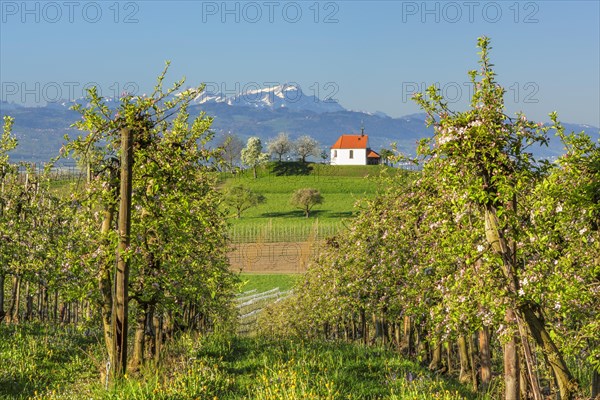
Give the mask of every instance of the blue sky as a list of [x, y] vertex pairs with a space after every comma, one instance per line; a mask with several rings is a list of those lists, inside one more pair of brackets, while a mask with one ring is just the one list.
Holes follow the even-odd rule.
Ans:
[[395, 117], [420, 111], [410, 99], [412, 93], [436, 82], [458, 110], [464, 108], [470, 93], [466, 71], [477, 68], [476, 38], [487, 34], [492, 40], [492, 58], [500, 82], [507, 89], [506, 104], [510, 113], [520, 110], [533, 119], [547, 121], [547, 113], [557, 110], [562, 121], [600, 126], [600, 6], [598, 1], [319, 1], [168, 1], [37, 1], [28, 2], [0, 0], [0, 62], [1, 100], [36, 105], [59, 98], [81, 97], [85, 84], [96, 83], [106, 97], [125, 91], [143, 93], [149, 92], [166, 59], [172, 62], [169, 79], [173, 81], [185, 76], [190, 87], [206, 81], [211, 89], [220, 89], [229, 94], [239, 90], [289, 82], [298, 83], [305, 93], [338, 100], [346, 108], [370, 112], [381, 111]]

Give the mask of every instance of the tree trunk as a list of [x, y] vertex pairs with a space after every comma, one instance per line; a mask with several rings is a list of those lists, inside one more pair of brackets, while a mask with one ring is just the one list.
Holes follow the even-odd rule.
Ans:
[[529, 384], [530, 391], [532, 394], [534, 400], [543, 400], [537, 375], [536, 370], [536, 364], [534, 359], [534, 355], [529, 344], [527, 333], [521, 319], [519, 317], [518, 321], [519, 331], [521, 339], [524, 359], [525, 363], [526, 371], [526, 377]]
[[11, 296], [11, 303], [9, 309], [8, 318], [7, 322], [15, 324], [19, 322], [20, 295], [20, 291], [21, 279], [20, 275], [15, 275], [13, 278], [13, 282]]
[[58, 296], [58, 291], [59, 290], [55, 289], [54, 294], [53, 314], [53, 320], [55, 324], [58, 322], [58, 307], [59, 303]]
[[[515, 335], [511, 334], [510, 338], [504, 345], [504, 369], [505, 391], [505, 400], [520, 400], [519, 369], [519, 360], [517, 352], [517, 347]], [[509, 326], [514, 325], [515, 315], [513, 309], [507, 309], [506, 314], [506, 321]]]
[[44, 291], [44, 287], [41, 281], [38, 285], [38, 290], [36, 298], [36, 304], [37, 302], [36, 310], [37, 316], [40, 321], [43, 321], [42, 304]]
[[253, 173], [254, 179], [257, 179], [257, 166], [254, 166], [253, 169]]
[[529, 395], [530, 389], [529, 384], [529, 380], [527, 376], [525, 360], [521, 356], [520, 359], [520, 364], [519, 375], [520, 379], [519, 381], [520, 395], [522, 399], [530, 399]]
[[365, 346], [368, 342], [368, 337], [367, 326], [366, 317], [364, 309], [360, 311], [360, 321], [362, 340]]
[[381, 329], [380, 322], [376, 314], [377, 313], [372, 313], [371, 318], [372, 323], [374, 328], [374, 334], [372, 338], [371, 339], [371, 343], [375, 343], [377, 339], [381, 337], [382, 334]]
[[491, 363], [490, 342], [489, 331], [488, 327], [484, 326], [479, 332], [479, 340], [478, 340], [480, 360], [480, 376], [482, 388], [483, 391], [486, 391], [490, 384], [492, 375], [491, 372]]
[[442, 371], [443, 366], [442, 361], [442, 343], [438, 343], [434, 348], [430, 364], [429, 365], [429, 369], [432, 371]]
[[571, 374], [560, 352], [554, 342], [545, 328], [543, 321], [536, 315], [530, 304], [525, 304], [520, 309], [532, 335], [538, 346], [540, 346], [545, 359], [551, 368], [559, 388], [560, 395], [562, 400], [566, 400], [573, 399], [578, 388], [578, 384]]
[[[144, 350], [147, 358], [153, 358], [154, 354], [153, 349], [156, 335], [156, 331], [154, 325], [154, 315], [155, 305], [149, 305], [146, 311], [145, 330], [145, 335]], [[144, 362], [144, 359], [141, 360]]]
[[113, 349], [112, 370], [116, 378], [125, 374], [127, 367], [127, 342], [129, 290], [129, 260], [124, 257], [129, 248], [129, 239], [131, 219], [131, 202], [133, 155], [133, 132], [125, 127], [121, 132], [121, 182], [119, 212], [119, 243], [117, 249], [117, 267], [115, 279], [115, 297], [113, 303], [112, 321], [113, 325]]
[[129, 259], [124, 256], [129, 249], [130, 239], [131, 206], [132, 186], [133, 148], [133, 131], [125, 127], [121, 132], [121, 160], [120, 183], [120, 200], [118, 226], [119, 232], [119, 241], [117, 251], [117, 264], [115, 280], [115, 297], [113, 303], [113, 349], [112, 370], [115, 377], [120, 377], [126, 373], [127, 363], [128, 304]]
[[41, 296], [40, 313], [39, 313], [41, 321], [47, 321], [48, 317], [49, 317], [48, 302], [49, 302], [48, 297], [48, 290], [47, 286], [42, 286], [41, 291], [42, 291]]
[[457, 340], [458, 351], [459, 357], [460, 366], [459, 381], [463, 383], [471, 381], [471, 368], [469, 360], [469, 356], [467, 340], [464, 335], [460, 335]]
[[409, 355], [413, 354], [414, 348], [413, 333], [414, 335], [413, 329], [413, 325], [411, 316], [404, 316], [403, 321], [403, 334], [402, 339], [401, 350], [405, 355]]
[[129, 369], [134, 371], [138, 371], [141, 365], [143, 364], [145, 347], [145, 333], [147, 318], [147, 314], [148, 304], [139, 304], [139, 308], [138, 313], [136, 319], [136, 327], [134, 337], [133, 350], [131, 358], [129, 365]]
[[474, 338], [471, 333], [468, 337], [468, 342], [469, 360], [471, 367], [470, 372], [471, 370], [471, 380], [474, 393], [477, 392], [478, 388], [477, 374], [476, 367], [476, 360], [475, 362], [476, 354], [476, 350], [474, 342]]
[[4, 306], [5, 286], [5, 275], [4, 273], [0, 273], [0, 322], [1, 324], [5, 316]]
[[26, 309], [24, 319], [26, 321], [30, 321], [33, 313], [33, 296], [31, 295], [30, 288], [30, 282], [28, 281], [27, 280], [25, 293], [26, 305]]
[[154, 337], [152, 349], [152, 354], [154, 358], [155, 362], [158, 362], [160, 358], [161, 349], [163, 338], [163, 319], [162, 315], [157, 314], [159, 313], [154, 312], [153, 319], [153, 327], [155, 335]]
[[[560, 352], [546, 330], [543, 323], [535, 313], [532, 304], [524, 304], [519, 307], [517, 311], [526, 322], [533, 337], [537, 344], [542, 348], [544, 356], [551, 368], [559, 387], [561, 398], [564, 400], [572, 399], [577, 387], [577, 382], [573, 378]], [[512, 250], [509, 246], [502, 232], [496, 210], [493, 206], [489, 205], [485, 211], [485, 230], [487, 241], [498, 254], [502, 256], [503, 262], [503, 267], [502, 271], [505, 277], [508, 281], [509, 289], [512, 293], [517, 293], [519, 286], [515, 271], [517, 262], [516, 257], [516, 244], [512, 243]], [[507, 322], [515, 320], [514, 310], [506, 310], [511, 313], [510, 319], [507, 311]], [[516, 200], [512, 200], [512, 204], [513, 210], [516, 211]]]
[[74, 325], [77, 325], [79, 321], [79, 312], [80, 310], [79, 303], [77, 300], [73, 302], [71, 308], [72, 312], [71, 313], [72, 317], [72, 321]]
[[63, 301], [62, 307], [61, 305], [59, 316], [59, 320], [61, 323], [65, 323], [67, 319], [67, 303], [64, 303]]

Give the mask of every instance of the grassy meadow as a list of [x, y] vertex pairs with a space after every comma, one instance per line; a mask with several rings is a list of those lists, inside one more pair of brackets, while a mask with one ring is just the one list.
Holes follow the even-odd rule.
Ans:
[[243, 273], [239, 276], [242, 283], [240, 290], [241, 293], [252, 291], [255, 291], [259, 293], [267, 291], [275, 288], [279, 288], [282, 291], [290, 290], [294, 285], [298, 279], [298, 275], [290, 274], [255, 274]]
[[[306, 164], [290, 162], [281, 164], [271, 163], [259, 169], [258, 177], [254, 179], [252, 170], [246, 170], [236, 175], [224, 174], [222, 188], [238, 185], [243, 185], [264, 196], [265, 202], [243, 212], [242, 217], [238, 220], [232, 213], [231, 230], [234, 241], [293, 241], [304, 240], [317, 229], [321, 236], [332, 235], [344, 226], [344, 222], [355, 215], [356, 211], [355, 205], [362, 199], [374, 197], [378, 191], [386, 185], [381, 185], [381, 176], [392, 171], [382, 166], [335, 166], [320, 164]], [[291, 193], [300, 188], [317, 188], [324, 198], [323, 204], [315, 206], [307, 219], [301, 211], [290, 204]]]
[[104, 366], [99, 338], [87, 330], [60, 327], [50, 328], [32, 324], [24, 324], [17, 326], [0, 325], [0, 358], [3, 364], [0, 370], [0, 399], [7, 399], [183, 399], [444, 399], [448, 400], [485, 398], [472, 393], [469, 389], [453, 380], [440, 378], [423, 367], [400, 357], [394, 352], [383, 348], [319, 341], [283, 340], [261, 337], [246, 338], [217, 336], [201, 337], [184, 334], [168, 346], [167, 358], [157, 365], [151, 363], [138, 373], [126, 375], [124, 379], [116, 384], [106, 387], [100, 378], [100, 371]]

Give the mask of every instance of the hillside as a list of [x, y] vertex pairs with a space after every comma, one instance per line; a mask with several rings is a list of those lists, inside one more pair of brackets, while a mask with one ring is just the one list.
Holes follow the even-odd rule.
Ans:
[[[314, 229], [318, 229], [319, 234], [326, 235], [332, 234], [343, 227], [345, 221], [356, 214], [355, 204], [362, 199], [374, 197], [380, 187], [380, 175], [389, 168], [381, 166], [333, 166], [321, 164], [306, 164], [290, 162], [281, 164], [272, 163], [260, 170], [257, 180], [253, 178], [251, 171], [246, 171], [236, 176], [225, 175], [222, 186], [223, 189], [236, 185], [242, 185], [264, 196], [267, 201], [245, 211], [239, 220], [232, 215], [231, 230], [234, 241], [243, 242], [253, 241], [257, 238], [267, 241], [293, 241], [304, 240]], [[315, 207], [309, 218], [305, 217], [302, 211], [290, 204], [290, 198], [293, 192], [301, 188], [316, 188], [324, 197], [324, 203]]]

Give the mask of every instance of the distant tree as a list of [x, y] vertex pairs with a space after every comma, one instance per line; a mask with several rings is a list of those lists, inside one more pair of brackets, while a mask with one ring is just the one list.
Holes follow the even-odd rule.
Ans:
[[296, 153], [300, 158], [303, 163], [306, 162], [306, 158], [311, 155], [317, 157], [320, 155], [320, 149], [319, 142], [315, 139], [307, 135], [305, 135], [298, 138], [294, 144], [294, 149]]
[[234, 171], [236, 165], [240, 160], [241, 152], [244, 147], [244, 143], [240, 137], [232, 133], [228, 133], [218, 142], [217, 146], [223, 149], [222, 157], [225, 162], [227, 168], [232, 172]]
[[291, 204], [303, 210], [306, 218], [308, 218], [311, 210], [314, 206], [323, 203], [324, 199], [318, 190], [313, 188], [301, 188], [294, 192], [291, 199]]
[[267, 148], [268, 152], [272, 155], [276, 155], [278, 157], [278, 161], [281, 162], [284, 155], [291, 152], [293, 145], [290, 139], [288, 133], [280, 132], [276, 138], [271, 140], [267, 144]]
[[328, 153], [327, 149], [323, 149], [321, 152], [320, 156], [323, 161], [321, 161], [325, 164], [326, 163], [328, 158], [329, 158], [329, 151]]
[[254, 177], [256, 180], [257, 176], [257, 167], [264, 163], [268, 161], [268, 154], [262, 152], [262, 143], [259, 137], [250, 137], [245, 148], [241, 150], [241, 161], [246, 165], [253, 169]]
[[227, 189], [224, 195], [225, 203], [236, 210], [237, 219], [241, 218], [241, 213], [244, 211], [265, 201], [265, 197], [262, 195], [254, 192], [250, 189], [242, 185], [237, 185]]
[[390, 160], [393, 155], [394, 155], [393, 151], [385, 148], [381, 148], [380, 153], [379, 152], [382, 161], [384, 165], [388, 166], [390, 164]]

